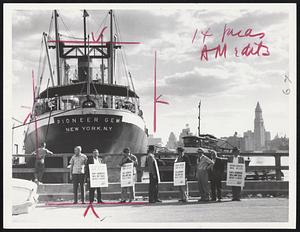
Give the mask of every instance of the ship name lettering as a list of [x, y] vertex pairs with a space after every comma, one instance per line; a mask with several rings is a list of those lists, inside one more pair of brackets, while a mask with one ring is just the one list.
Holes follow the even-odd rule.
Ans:
[[77, 131], [80, 129], [77, 127], [67, 127], [65, 128], [66, 132], [72, 132]]
[[83, 123], [84, 122], [83, 118], [80, 118], [80, 122]]
[[72, 118], [72, 123], [76, 123], [77, 122], [76, 118]]

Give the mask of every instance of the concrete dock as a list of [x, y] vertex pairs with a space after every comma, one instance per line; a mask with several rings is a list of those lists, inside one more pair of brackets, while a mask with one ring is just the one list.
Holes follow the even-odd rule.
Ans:
[[78, 227], [91, 228], [103, 228], [111, 227], [115, 228], [122, 227], [142, 227], [146, 225], [150, 228], [166, 227], [171, 228], [172, 226], [179, 227], [189, 227], [200, 228], [218, 226], [218, 223], [226, 223], [226, 225], [234, 227], [239, 225], [246, 228], [250, 225], [258, 225], [258, 227], [264, 227], [265, 223], [288, 222], [288, 198], [282, 197], [277, 197], [273, 198], [249, 198], [243, 199], [239, 202], [232, 202], [229, 198], [225, 199], [221, 202], [214, 202], [198, 203], [196, 199], [192, 200], [187, 203], [180, 203], [176, 200], [166, 200], [161, 203], [150, 204], [144, 201], [136, 201], [135, 204], [118, 204], [117, 201], [106, 201], [105, 204], [94, 204], [95, 212], [99, 215], [99, 219], [93, 214], [90, 208], [85, 217], [83, 216], [88, 204], [80, 204], [74, 205], [69, 202], [61, 203], [61, 205], [54, 205], [58, 203], [56, 202], [51, 205], [51, 202], [38, 204], [36, 208], [28, 214], [13, 216], [12, 221], [15, 226], [21, 228], [33, 227], [48, 228]]

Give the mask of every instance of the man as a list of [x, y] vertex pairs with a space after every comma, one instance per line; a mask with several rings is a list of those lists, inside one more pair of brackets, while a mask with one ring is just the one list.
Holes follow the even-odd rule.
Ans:
[[35, 181], [38, 183], [42, 183], [42, 180], [45, 168], [45, 159], [46, 155], [53, 155], [53, 152], [52, 152], [47, 149], [46, 148], [46, 144], [44, 141], [42, 144], [41, 142], [40, 148], [38, 148], [37, 152], [38, 153], [34, 152], [31, 154], [36, 156], [35, 163]]
[[[123, 152], [123, 156], [121, 161], [119, 165], [121, 168], [124, 164], [129, 163], [133, 163], [133, 179], [135, 183], [136, 180], [136, 168], [138, 164], [137, 157], [130, 153], [130, 149], [128, 148], [124, 148]], [[120, 203], [125, 203], [127, 198], [127, 192], [129, 191], [130, 196], [129, 197], [129, 202], [131, 202], [133, 201], [135, 197], [135, 193], [134, 184], [133, 185], [133, 186], [126, 187], [122, 187], [121, 190], [121, 199]]]
[[160, 202], [162, 201], [158, 199], [158, 185], [159, 171], [157, 161], [154, 154], [155, 152], [155, 147], [152, 145], [151, 144], [148, 148], [145, 166], [147, 170], [149, 173], [149, 190], [148, 188], [149, 196], [149, 203], [153, 203]]
[[209, 194], [208, 177], [208, 173], [207, 169], [209, 166], [209, 165], [213, 164], [213, 161], [206, 156], [205, 156], [203, 151], [200, 147], [198, 150], [198, 154], [199, 156], [197, 162], [197, 173], [198, 185], [200, 196], [201, 198], [197, 201], [209, 201]]
[[177, 150], [179, 156], [176, 158], [175, 163], [178, 162], [185, 162], [185, 185], [179, 187], [181, 198], [179, 201], [180, 202], [187, 202], [188, 200], [188, 191], [187, 180], [189, 173], [191, 165], [191, 163], [189, 157], [184, 153], [184, 149], [182, 147], [178, 147]]
[[221, 186], [222, 188], [221, 183], [224, 172], [224, 163], [226, 160], [226, 159], [219, 157], [216, 151], [212, 150], [211, 149], [212, 155], [212, 161], [215, 163], [212, 165], [211, 172], [211, 192], [212, 196], [211, 200], [214, 201], [218, 200], [220, 202], [222, 197]]
[[[244, 163], [244, 158], [239, 155], [240, 153], [239, 149], [236, 147], [235, 146], [232, 150], [232, 152], [233, 156], [228, 157], [228, 162], [231, 163], [236, 163], [234, 164], [242, 163], [240, 164]], [[232, 186], [232, 201], [240, 201], [241, 189], [241, 187], [239, 186]]]
[[81, 196], [81, 201], [83, 205], [84, 203], [84, 178], [85, 168], [87, 161], [87, 157], [86, 155], [81, 153], [82, 148], [80, 147], [82, 146], [76, 146], [74, 149], [74, 153], [75, 153], [72, 157], [70, 161], [70, 180], [73, 180], [74, 203], [75, 204], [79, 203], [78, 202], [78, 193], [77, 195], [78, 189], [78, 184], [80, 184]]
[[102, 157], [99, 156], [99, 152], [98, 149], [95, 149], [94, 148], [92, 157], [89, 157], [87, 161], [86, 170], [86, 178], [89, 190], [89, 202], [92, 203], [94, 202], [94, 198], [95, 190], [97, 190], [97, 203], [103, 203], [103, 201], [101, 199], [101, 189], [100, 187], [94, 188], [91, 187], [90, 179], [89, 164], [99, 164], [104, 163]]

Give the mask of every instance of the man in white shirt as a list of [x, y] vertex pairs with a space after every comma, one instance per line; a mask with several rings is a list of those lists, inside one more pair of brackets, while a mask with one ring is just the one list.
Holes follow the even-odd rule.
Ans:
[[78, 199], [78, 194], [77, 196], [78, 190], [78, 184], [80, 184], [81, 194], [81, 200], [83, 205], [84, 203], [84, 180], [85, 166], [87, 162], [87, 157], [86, 155], [81, 153], [81, 146], [76, 146], [74, 149], [74, 153], [75, 153], [72, 157], [70, 161], [70, 180], [73, 180], [74, 203], [75, 204], [79, 203], [78, 202], [77, 197]]
[[87, 161], [86, 170], [86, 178], [89, 190], [89, 202], [92, 203], [94, 202], [94, 198], [95, 190], [97, 191], [97, 203], [103, 203], [102, 199], [101, 198], [101, 188], [99, 187], [95, 188], [91, 188], [90, 181], [90, 175], [89, 168], [89, 164], [99, 164], [104, 163], [102, 158], [100, 157], [98, 149], [95, 149], [94, 148], [92, 157], [89, 157]]

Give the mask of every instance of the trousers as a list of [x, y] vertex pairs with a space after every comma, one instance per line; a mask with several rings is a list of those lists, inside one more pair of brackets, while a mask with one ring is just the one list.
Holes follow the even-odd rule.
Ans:
[[38, 160], [36, 160], [35, 163], [35, 179], [36, 179], [40, 182], [42, 182], [43, 174], [44, 174], [45, 164]]
[[232, 193], [233, 197], [231, 198], [236, 199], [240, 199], [241, 191], [241, 187], [239, 186], [232, 186]]
[[149, 174], [149, 180], [150, 178], [149, 187], [149, 201], [150, 203], [157, 202], [158, 200], [158, 177], [154, 178], [154, 175], [150, 173]]
[[185, 201], [188, 200], [188, 192], [187, 177], [185, 180], [185, 185], [181, 186], [179, 186], [180, 196], [181, 200]]
[[94, 202], [95, 189], [97, 192], [97, 202], [99, 203], [101, 200], [101, 189], [100, 187], [96, 188], [91, 188], [90, 186], [89, 191], [89, 199], [90, 203]]
[[221, 199], [222, 194], [221, 191], [221, 178], [215, 177], [213, 177], [211, 181], [211, 194], [212, 199], [216, 200], [216, 196], [219, 199]]
[[207, 170], [203, 169], [198, 169], [197, 172], [198, 185], [199, 191], [200, 196], [202, 200], [208, 200], [209, 198], [209, 192], [208, 175]]
[[127, 200], [128, 198], [127, 194], [129, 190], [129, 200], [134, 200], [135, 196], [135, 187], [133, 186], [129, 186], [131, 187], [122, 187], [121, 190], [121, 200]]
[[78, 185], [80, 184], [81, 197], [81, 201], [84, 202], [84, 174], [72, 174], [73, 184], [74, 201], [75, 202], [77, 203], [78, 201]]

